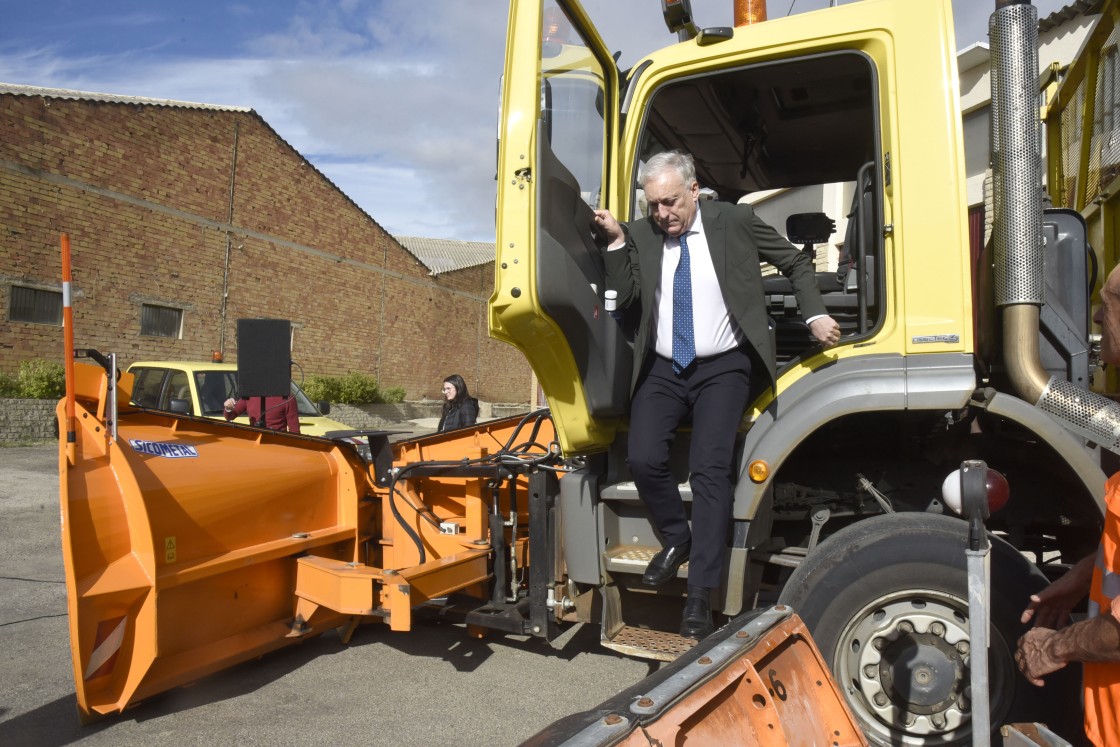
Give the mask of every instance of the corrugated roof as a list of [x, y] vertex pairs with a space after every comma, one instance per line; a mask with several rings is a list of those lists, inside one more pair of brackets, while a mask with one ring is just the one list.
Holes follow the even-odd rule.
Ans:
[[[1076, 0], [1039, 20], [1038, 29], [1040, 34], [1050, 31], [1071, 20], [1099, 15], [1104, 0]], [[957, 53], [958, 69], [963, 72], [983, 64], [988, 65], [990, 57], [990, 50], [988, 42], [976, 42]]]
[[0, 94], [7, 93], [18, 95], [37, 96], [127, 104], [148, 105], [221, 111], [252, 112], [250, 108], [229, 106], [132, 96], [62, 89], [30, 86], [0, 82]]
[[1039, 21], [1039, 31], [1044, 32], [1056, 27], [1067, 21], [1079, 17], [1099, 14], [1104, 0], [1076, 0], [1052, 13]]
[[495, 260], [496, 248], [494, 243], [418, 237], [394, 236], [396, 240], [425, 265], [433, 276], [452, 271], [478, 266]]

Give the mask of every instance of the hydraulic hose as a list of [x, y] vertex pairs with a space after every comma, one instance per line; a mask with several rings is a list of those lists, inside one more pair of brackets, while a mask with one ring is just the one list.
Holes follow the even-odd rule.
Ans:
[[[426, 562], [426, 551], [421, 537], [404, 518], [397, 506], [395, 499], [399, 492], [396, 485], [408, 472], [421, 467], [444, 467], [451, 468], [484, 464], [493, 462], [511, 467], [540, 466], [557, 458], [550, 448], [534, 443], [544, 419], [550, 417], [548, 408], [544, 408], [528, 413], [523, 417], [500, 450], [494, 454], [470, 460], [433, 460], [414, 462], [394, 471], [389, 487], [389, 505], [394, 518], [416, 546], [421, 564]], [[493, 517], [496, 512], [500, 522], [505, 523], [500, 513], [499, 502], [495, 493], [490, 522], [490, 532], [493, 540], [494, 534]], [[529, 440], [515, 445], [522, 430], [531, 421], [535, 424]], [[544, 453], [532, 459], [524, 459], [521, 455], [534, 446], [539, 446]], [[412, 505], [417, 514], [422, 515], [425, 509]], [[504, 553], [504, 530], [496, 534], [502, 539]], [[505, 584], [504, 577], [502, 583], [495, 588], [502, 589]], [[494, 547], [496, 558], [499, 548]], [[502, 566], [506, 562], [503, 555]]]

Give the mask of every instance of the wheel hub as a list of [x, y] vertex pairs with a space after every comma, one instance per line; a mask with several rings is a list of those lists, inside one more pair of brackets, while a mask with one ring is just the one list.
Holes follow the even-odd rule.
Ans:
[[884, 649], [878, 673], [882, 688], [891, 702], [916, 714], [928, 715], [946, 710], [955, 704], [963, 692], [967, 669], [962, 655], [942, 638], [933, 633], [911, 634], [902, 635]]
[[949, 742], [963, 736], [970, 720], [969, 649], [968, 626], [964, 602], [948, 595], [929, 593], [919, 596], [912, 592], [882, 599], [853, 618], [842, 634], [837, 656], [838, 680], [847, 686], [850, 701], [863, 720], [872, 725], [882, 739], [891, 744], [901, 735], [904, 744], [922, 744], [930, 736]]

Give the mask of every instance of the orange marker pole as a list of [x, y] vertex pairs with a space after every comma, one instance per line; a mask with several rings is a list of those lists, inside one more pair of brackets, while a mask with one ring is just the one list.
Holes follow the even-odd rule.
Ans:
[[74, 335], [71, 296], [71, 254], [69, 236], [65, 233], [61, 233], [62, 268], [64, 347], [64, 357], [66, 412], [66, 446], [67, 458], [71, 464], [76, 464], [76, 430], [74, 378]]

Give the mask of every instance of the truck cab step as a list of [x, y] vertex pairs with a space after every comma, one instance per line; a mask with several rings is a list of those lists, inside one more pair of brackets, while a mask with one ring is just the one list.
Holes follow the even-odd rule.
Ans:
[[[650, 561], [661, 548], [657, 546], [625, 545], [620, 545], [607, 550], [605, 556], [607, 572], [613, 573], [643, 574]], [[687, 578], [689, 562], [685, 561], [678, 569], [676, 574], [678, 578]]]
[[[640, 495], [633, 481], [615, 483], [604, 487], [600, 493], [602, 500], [609, 501], [641, 503]], [[691, 502], [692, 497], [690, 484], [686, 481], [677, 485], [684, 502]]]
[[602, 640], [602, 645], [623, 654], [639, 658], [670, 662], [674, 661], [696, 645], [697, 641], [675, 633], [634, 626], [624, 625], [613, 637]]

